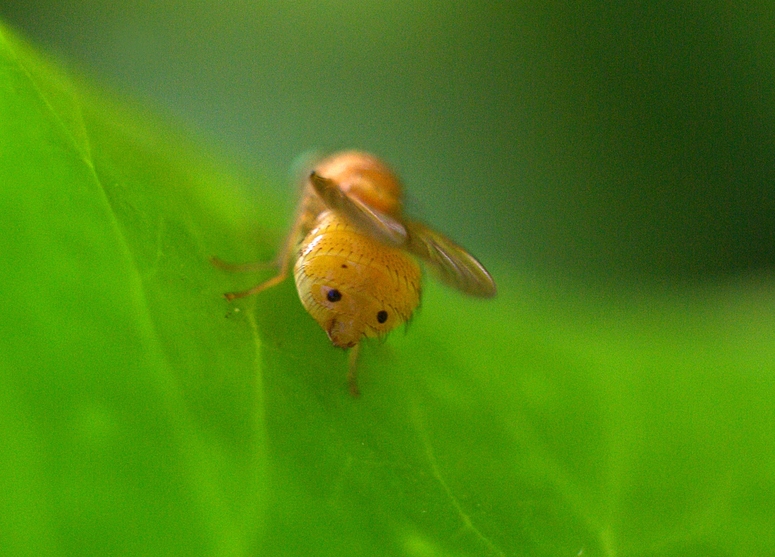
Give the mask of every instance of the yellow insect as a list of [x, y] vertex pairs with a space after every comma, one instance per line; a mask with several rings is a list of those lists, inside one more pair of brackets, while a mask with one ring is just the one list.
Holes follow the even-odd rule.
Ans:
[[[348, 380], [351, 395], [358, 396], [356, 365], [361, 339], [372, 337], [380, 337], [409, 320], [421, 299], [421, 271], [413, 255], [422, 260], [440, 280], [468, 295], [485, 298], [495, 296], [496, 288], [491, 275], [472, 255], [446, 237], [417, 222], [403, 218], [401, 184], [389, 168], [375, 156], [363, 152], [347, 151], [335, 154], [319, 162], [304, 183], [302, 196], [292, 228], [277, 259], [278, 275], [245, 291], [225, 293], [225, 297], [230, 300], [255, 294], [278, 284], [287, 278], [290, 262], [295, 259], [294, 275], [299, 297], [306, 310], [321, 326], [335, 346], [350, 350]], [[216, 266], [232, 270], [253, 267], [229, 265], [213, 257]]]

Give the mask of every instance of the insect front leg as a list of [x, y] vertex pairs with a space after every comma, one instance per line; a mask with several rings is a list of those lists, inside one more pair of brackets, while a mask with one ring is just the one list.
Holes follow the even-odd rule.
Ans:
[[350, 349], [348, 356], [348, 375], [347, 375], [349, 390], [351, 395], [356, 398], [360, 397], [360, 392], [357, 383], [357, 364], [360, 348], [360, 342]]
[[297, 216], [291, 229], [276, 260], [272, 262], [259, 262], [243, 264], [231, 264], [223, 261], [216, 257], [211, 257], [211, 262], [215, 266], [226, 270], [240, 272], [258, 270], [273, 267], [278, 269], [277, 275], [244, 291], [224, 293], [224, 297], [230, 301], [256, 294], [283, 282], [287, 278], [291, 260], [304, 228], [307, 224], [309, 217], [305, 211], [301, 211]]

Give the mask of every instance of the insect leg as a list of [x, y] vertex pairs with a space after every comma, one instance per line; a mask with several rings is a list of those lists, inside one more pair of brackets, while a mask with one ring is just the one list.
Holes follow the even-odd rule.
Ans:
[[[277, 285], [285, 280], [288, 275], [288, 271], [292, 256], [297, 245], [303, 228], [309, 219], [306, 211], [300, 211], [294, 221], [292, 228], [285, 241], [276, 261], [263, 264], [263, 268], [276, 266], [278, 270], [277, 275], [247, 290], [236, 292], [228, 292], [224, 294], [225, 298], [230, 301], [252, 295]], [[248, 270], [252, 267], [257, 266], [261, 268], [262, 263], [251, 263], [243, 265], [234, 265], [222, 262], [220, 259], [212, 258], [211, 260], [216, 266], [230, 270]]]
[[361, 395], [357, 384], [357, 364], [360, 348], [360, 342], [350, 349], [348, 357], [348, 376], [347, 376], [350, 394], [357, 399]]
[[284, 281], [288, 274], [286, 269], [282, 269], [279, 274], [249, 289], [242, 291], [225, 293], [224, 296], [228, 301], [253, 295], [272, 287]]

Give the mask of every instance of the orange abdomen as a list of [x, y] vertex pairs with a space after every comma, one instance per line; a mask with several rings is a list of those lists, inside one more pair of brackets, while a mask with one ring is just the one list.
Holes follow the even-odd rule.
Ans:
[[302, 304], [327, 333], [334, 344], [341, 347], [352, 347], [362, 338], [381, 336], [409, 319], [420, 302], [421, 271], [413, 257], [399, 249], [389, 247], [359, 232], [343, 218], [327, 210], [319, 216], [315, 226], [303, 240], [294, 271], [297, 288]]

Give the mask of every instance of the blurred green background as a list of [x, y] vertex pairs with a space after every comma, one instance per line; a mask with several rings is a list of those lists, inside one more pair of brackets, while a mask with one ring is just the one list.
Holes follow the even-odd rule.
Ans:
[[413, 212], [453, 236], [483, 258], [506, 258], [538, 276], [569, 276], [579, 280], [684, 281], [769, 271], [775, 262], [775, 6], [770, 2], [611, 2], [323, 1], [278, 2], [137, 0], [130, 2], [45, 0], [22, 2], [0, 1], [0, 14], [41, 43], [118, 89], [171, 113], [246, 167], [272, 177], [274, 183], [285, 186], [294, 157], [311, 149], [361, 148], [379, 153], [396, 167], [407, 184]]

